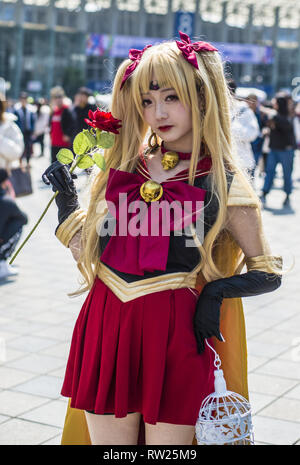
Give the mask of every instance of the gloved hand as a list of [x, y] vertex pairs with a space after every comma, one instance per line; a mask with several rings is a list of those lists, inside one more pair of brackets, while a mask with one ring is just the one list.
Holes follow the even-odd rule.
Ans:
[[237, 275], [227, 278], [220, 279], [207, 283], [204, 287], [198, 299], [193, 321], [195, 336], [197, 341], [198, 353], [202, 353], [205, 348], [205, 339], [213, 336], [217, 337], [220, 341], [224, 340], [220, 332], [220, 308], [224, 298], [235, 298], [252, 296], [274, 291], [281, 285], [281, 275], [278, 275], [258, 270], [251, 270], [241, 275]]
[[56, 161], [50, 165], [42, 175], [42, 179], [45, 184], [53, 186], [52, 187], [53, 192], [59, 192], [55, 199], [58, 209], [58, 217], [59, 225], [72, 213], [76, 210], [80, 208], [76, 188], [73, 179], [77, 179], [77, 175], [70, 173], [67, 165], [64, 165], [58, 161]]

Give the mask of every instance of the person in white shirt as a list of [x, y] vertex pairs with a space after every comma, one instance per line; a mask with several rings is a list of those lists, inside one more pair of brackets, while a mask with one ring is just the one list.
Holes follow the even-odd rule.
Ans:
[[3, 168], [9, 170], [13, 161], [20, 159], [23, 153], [24, 149], [24, 142], [23, 135], [19, 127], [15, 122], [17, 118], [14, 114], [6, 112], [6, 101], [4, 96], [0, 94], [0, 168]]
[[[242, 100], [236, 99], [234, 108], [232, 110], [233, 113], [232, 118], [232, 132], [236, 145], [237, 153], [239, 157], [242, 167], [248, 176], [252, 179], [256, 164], [251, 144], [260, 134], [260, 129], [255, 115], [253, 111], [249, 106], [246, 101]], [[230, 90], [233, 95], [235, 94], [236, 86], [235, 81], [229, 80], [228, 85]]]

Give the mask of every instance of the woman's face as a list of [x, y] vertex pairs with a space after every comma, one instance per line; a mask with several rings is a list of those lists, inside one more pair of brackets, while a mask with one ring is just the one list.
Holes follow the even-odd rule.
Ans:
[[[191, 109], [184, 106], [180, 101], [174, 89], [170, 88], [159, 88], [155, 90], [150, 90], [146, 93], [142, 95], [142, 104], [144, 109], [143, 113], [145, 121], [152, 129], [164, 142], [166, 148], [179, 151], [186, 152], [192, 151], [193, 132], [192, 131], [192, 116]], [[152, 83], [157, 83], [154, 75]]]

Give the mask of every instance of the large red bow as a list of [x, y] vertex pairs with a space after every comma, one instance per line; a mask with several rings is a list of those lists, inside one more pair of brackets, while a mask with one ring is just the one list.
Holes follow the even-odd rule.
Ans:
[[195, 51], [196, 52], [203, 51], [219, 51], [209, 43], [201, 41], [192, 43], [190, 37], [186, 34], [180, 31], [179, 32], [181, 41], [176, 41], [177, 46], [181, 51], [185, 59], [197, 69], [198, 69], [198, 65]]
[[152, 46], [153, 45], [147, 45], [143, 50], [131, 49], [129, 51], [129, 58], [134, 62], [127, 67], [122, 80], [120, 88], [121, 89], [126, 81], [133, 72], [137, 66], [140, 61], [145, 50]]
[[[113, 224], [114, 230], [100, 258], [105, 263], [113, 268], [122, 272], [139, 275], [156, 270], [165, 270], [167, 264], [170, 236], [170, 231], [181, 231], [187, 226], [196, 221], [203, 211], [203, 203], [205, 198], [206, 190], [188, 184], [180, 181], [162, 182], [163, 194], [159, 201], [145, 203], [140, 195], [140, 187], [145, 182], [145, 178], [138, 174], [119, 171], [111, 168], [107, 185], [106, 196], [109, 212], [115, 220]], [[168, 225], [169, 231], [164, 228], [164, 219], [171, 209], [170, 221]]]

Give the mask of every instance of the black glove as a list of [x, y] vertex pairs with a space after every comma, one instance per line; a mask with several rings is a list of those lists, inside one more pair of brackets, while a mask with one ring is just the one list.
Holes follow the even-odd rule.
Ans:
[[80, 208], [76, 188], [73, 179], [77, 179], [77, 175], [70, 173], [67, 165], [64, 165], [58, 161], [56, 161], [50, 165], [43, 174], [42, 177], [43, 182], [48, 185], [51, 185], [53, 192], [59, 191], [59, 193], [55, 199], [58, 209], [58, 217], [59, 225], [72, 213], [76, 210]]
[[201, 353], [205, 350], [205, 339], [213, 336], [217, 337], [220, 341], [224, 340], [220, 332], [220, 308], [224, 298], [233, 298], [253, 296], [274, 291], [281, 285], [281, 277], [282, 276], [257, 270], [252, 270], [241, 275], [237, 275], [227, 278], [220, 279], [207, 283], [204, 287], [199, 297], [196, 305], [196, 309], [193, 322], [194, 326], [194, 330], [197, 342], [198, 352]]

